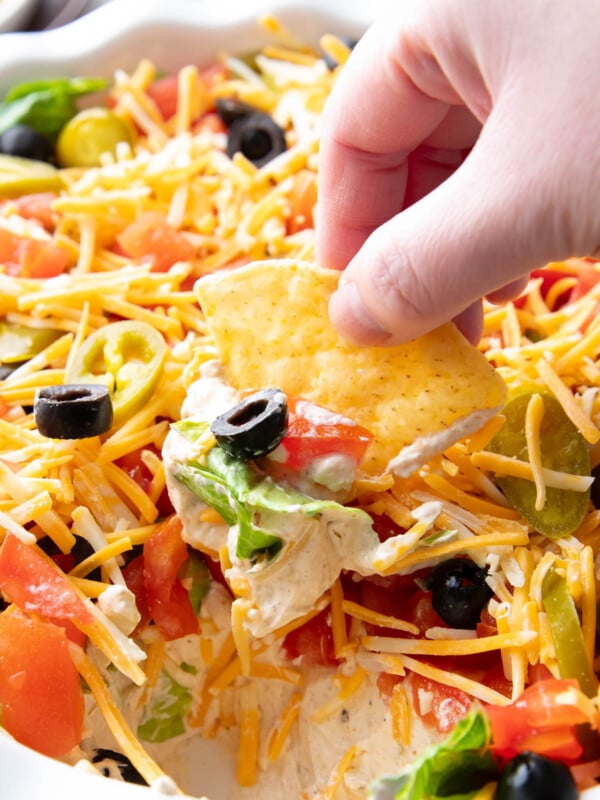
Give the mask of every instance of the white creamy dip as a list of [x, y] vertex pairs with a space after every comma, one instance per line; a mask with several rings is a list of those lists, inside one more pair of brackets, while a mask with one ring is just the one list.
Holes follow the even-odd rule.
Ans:
[[[162, 449], [170, 497], [183, 525], [183, 537], [190, 546], [217, 552], [223, 545], [227, 545], [232, 566], [226, 577], [249, 586], [248, 598], [254, 607], [248, 612], [247, 625], [254, 636], [262, 637], [314, 609], [316, 603], [335, 581], [342, 570], [350, 570], [364, 576], [375, 573], [373, 563], [381, 551], [388, 552], [394, 540], [389, 540], [382, 545], [374, 531], [369, 516], [360, 510], [345, 508], [335, 503], [312, 516], [304, 512], [301, 505], [280, 511], [262, 509], [257, 524], [275, 534], [282, 542], [281, 550], [274, 558], [256, 563], [236, 556], [238, 527], [204, 521], [206, 504], [175, 477], [177, 466], [195, 460], [193, 443], [176, 431], [171, 430]], [[190, 388], [182, 413], [192, 421], [210, 422], [237, 403], [241, 397], [223, 379], [218, 361], [211, 361], [202, 366], [200, 379]], [[324, 410], [316, 412], [320, 423], [345, 419]], [[335, 473], [336, 460], [334, 456], [330, 466]], [[322, 470], [327, 464], [320, 463], [314, 468]]]

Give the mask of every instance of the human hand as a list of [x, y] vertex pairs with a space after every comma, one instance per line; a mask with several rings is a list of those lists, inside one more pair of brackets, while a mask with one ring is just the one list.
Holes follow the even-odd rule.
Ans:
[[600, 191], [600, 103], [598, 99], [600, 4], [595, 0], [581, 0], [567, 7], [562, 0], [530, 0], [521, 4], [495, 0], [402, 0], [366, 32], [342, 71], [324, 112], [320, 155], [316, 255], [322, 265], [346, 270], [330, 303], [330, 317], [343, 336], [360, 344], [393, 344], [413, 338], [452, 318], [471, 341], [478, 341], [482, 328], [481, 296], [500, 303], [520, 293], [530, 270], [553, 260], [596, 253], [600, 247], [600, 216], [596, 210]]

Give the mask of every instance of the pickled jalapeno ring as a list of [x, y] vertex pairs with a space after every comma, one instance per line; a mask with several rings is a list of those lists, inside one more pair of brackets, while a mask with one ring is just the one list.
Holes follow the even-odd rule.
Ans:
[[93, 383], [105, 385], [111, 394], [115, 425], [121, 424], [140, 410], [153, 394], [159, 382], [167, 352], [167, 347], [162, 335], [148, 324], [137, 321], [120, 321], [105, 326], [92, 333], [83, 343], [77, 352], [70, 367], [67, 371], [66, 380], [75, 383]]

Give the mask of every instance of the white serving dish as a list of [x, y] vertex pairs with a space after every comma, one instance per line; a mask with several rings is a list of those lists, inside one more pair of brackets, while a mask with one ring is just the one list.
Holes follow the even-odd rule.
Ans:
[[0, 0], [0, 33], [10, 32], [22, 29], [30, 20], [35, 10], [37, 4], [37, 0]]
[[[384, 5], [383, 0], [340, 0], [336, 3], [318, 0], [145, 0], [111, 0], [75, 22], [54, 30], [32, 34], [14, 33], [3, 35], [0, 48], [0, 95], [13, 84], [25, 80], [53, 76], [112, 76], [116, 68], [132, 69], [142, 56], [151, 58], [162, 72], [170, 72], [187, 63], [209, 64], [219, 51], [242, 52], [258, 47], [266, 41], [266, 34], [256, 22], [262, 13], [273, 12], [300, 41], [316, 44], [320, 35], [327, 32], [341, 33], [356, 37], [364, 30]], [[70, 767], [38, 754], [0, 733], [0, 771], [3, 797], [13, 800], [46, 800], [59, 797], [63, 800], [104, 800], [109, 794], [112, 800], [142, 800], [160, 795], [145, 788], [104, 779]], [[183, 747], [198, 774], [203, 776], [202, 789], [215, 800], [225, 800], [233, 778], [233, 764], [228, 762], [222, 753], [216, 755], [214, 744], [200, 740], [191, 747], [187, 742]], [[600, 800], [599, 788], [585, 793], [585, 800]], [[16, 6], [16, 0], [0, 0], [0, 8]]]
[[[46, 77], [71, 76], [103, 76], [110, 79], [117, 68], [133, 69], [142, 57], [150, 57], [160, 70], [168, 73], [188, 63], [210, 64], [219, 51], [238, 53], [258, 48], [267, 41], [267, 34], [257, 23], [260, 14], [271, 12], [302, 42], [317, 45], [320, 34], [333, 32], [357, 37], [364, 31], [383, 1], [341, 0], [336, 4], [322, 0], [143, 0], [110, 0], [74, 22], [46, 32], [5, 34], [0, 43], [0, 97], [11, 86], [21, 81]], [[13, 800], [46, 800], [59, 797], [63, 800], [106, 800], [134, 800], [160, 796], [152, 790], [95, 776], [40, 755], [0, 733], [0, 771], [3, 797]], [[214, 742], [199, 739], [192, 744], [186, 742], [181, 746], [183, 760], [193, 764], [192, 771], [200, 777], [192, 782], [214, 800], [226, 800], [234, 778], [234, 762], [215, 748]]]

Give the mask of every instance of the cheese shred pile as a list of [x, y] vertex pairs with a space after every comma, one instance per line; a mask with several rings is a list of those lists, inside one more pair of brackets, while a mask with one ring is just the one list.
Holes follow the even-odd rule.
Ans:
[[[106, 598], [115, 585], [126, 590], [125, 566], [162, 529], [169, 514], [161, 449], [171, 422], [179, 420], [185, 394], [214, 350], [191, 286], [200, 275], [259, 259], [289, 257], [311, 260], [320, 112], [349, 50], [338, 37], [324, 36], [319, 52], [297, 45], [275, 19], [264, 19], [273, 42], [251, 60], [224, 55], [210, 70], [187, 65], [178, 72], [174, 114], [165, 119], [151, 91], [158, 68], [144, 60], [131, 75], [118, 71], [109, 95], [113, 110], [138, 131], [134, 146], [124, 145], [98, 168], [61, 170], [62, 188], [48, 203], [50, 218], [43, 223], [27, 214], [19, 197], [0, 203], [0, 228], [54, 244], [68, 252], [70, 266], [62, 275], [46, 278], [27, 277], [0, 266], [0, 313], [5, 324], [53, 334], [39, 350], [14, 363], [0, 382], [0, 541], [12, 534], [27, 546], [43, 547], [94, 618], [84, 626], [87, 650], [71, 643], [72, 659], [87, 685], [90, 720], [99, 712], [107, 728], [102, 745], [122, 751], [150, 785], [167, 781], [156, 742], [169, 737], [160, 726], [148, 734], [155, 698], [168, 687], [178, 704], [176, 735], [211, 738], [227, 733], [237, 739], [236, 778], [240, 787], [253, 787], [291, 751], [300, 726], [322, 725], [340, 716], [367, 687], [377, 686], [388, 735], [400, 752], [408, 748], [418, 719], [430, 722], [438, 686], [449, 687], [448, 725], [438, 713], [437, 726], [443, 733], [474, 702], [508, 705], [523, 692], [537, 670], [558, 677], [562, 673], [543, 597], [544, 578], [552, 570], [563, 576], [577, 611], [585, 653], [592, 671], [600, 668], [596, 647], [598, 581], [600, 577], [600, 510], [591, 503], [580, 524], [571, 534], [554, 538], [541, 535], [508, 501], [496, 482], [500, 475], [523, 479], [535, 486], [535, 509], [545, 509], [549, 489], [589, 492], [590, 478], [543, 466], [540, 439], [548, 395], [554, 398], [588, 445], [592, 468], [600, 463], [600, 289], [598, 264], [581, 258], [547, 267], [563, 277], [548, 288], [539, 270], [517, 302], [487, 307], [481, 350], [506, 381], [511, 396], [531, 390], [525, 421], [526, 455], [516, 458], [487, 449], [505, 421], [500, 414], [408, 478], [363, 476], [355, 482], [352, 503], [404, 533], [403, 546], [387, 553], [368, 592], [350, 575], [342, 575], [310, 612], [262, 640], [253, 638], [245, 622], [249, 607], [242, 584], [226, 588], [214, 575], [229, 568], [227, 550], [201, 554], [214, 577], [198, 613], [200, 632], [179, 641], [167, 641], [153, 624], [132, 636], [137, 617], [124, 624]], [[147, 402], [103, 435], [74, 440], [48, 439], [37, 431], [32, 410], [38, 389], [63, 383], [87, 337], [117, 319], [148, 324], [161, 333], [168, 348], [160, 379]], [[422, 576], [422, 598], [428, 597], [426, 574], [433, 565], [460, 554], [485, 567], [492, 596], [478, 630], [451, 629], [430, 613], [382, 602], [382, 593], [399, 591], [407, 576]], [[270, 114], [286, 132], [287, 150], [259, 168], [241, 154], [226, 155], [227, 132], [214, 111], [217, 98], [235, 98]], [[310, 796], [331, 800], [350, 796], [369, 760], [358, 731], [352, 744], [336, 751]], [[118, 244], [120, 235], [141, 219], [185, 242], [187, 255], [159, 270], [154, 254], [130, 255]], [[304, 629], [330, 650], [326, 666], [289, 646]], [[307, 696], [314, 671], [326, 671], [328, 690], [318, 703]], [[414, 511], [427, 502], [437, 504], [434, 522], [415, 522]], [[595, 279], [577, 297], [572, 293], [584, 274]], [[282, 701], [264, 711], [263, 700], [273, 690]], [[66, 759], [74, 762], [85, 753], [85, 742]], [[324, 52], [339, 65], [328, 69]], [[76, 543], [88, 543], [83, 558]]]

